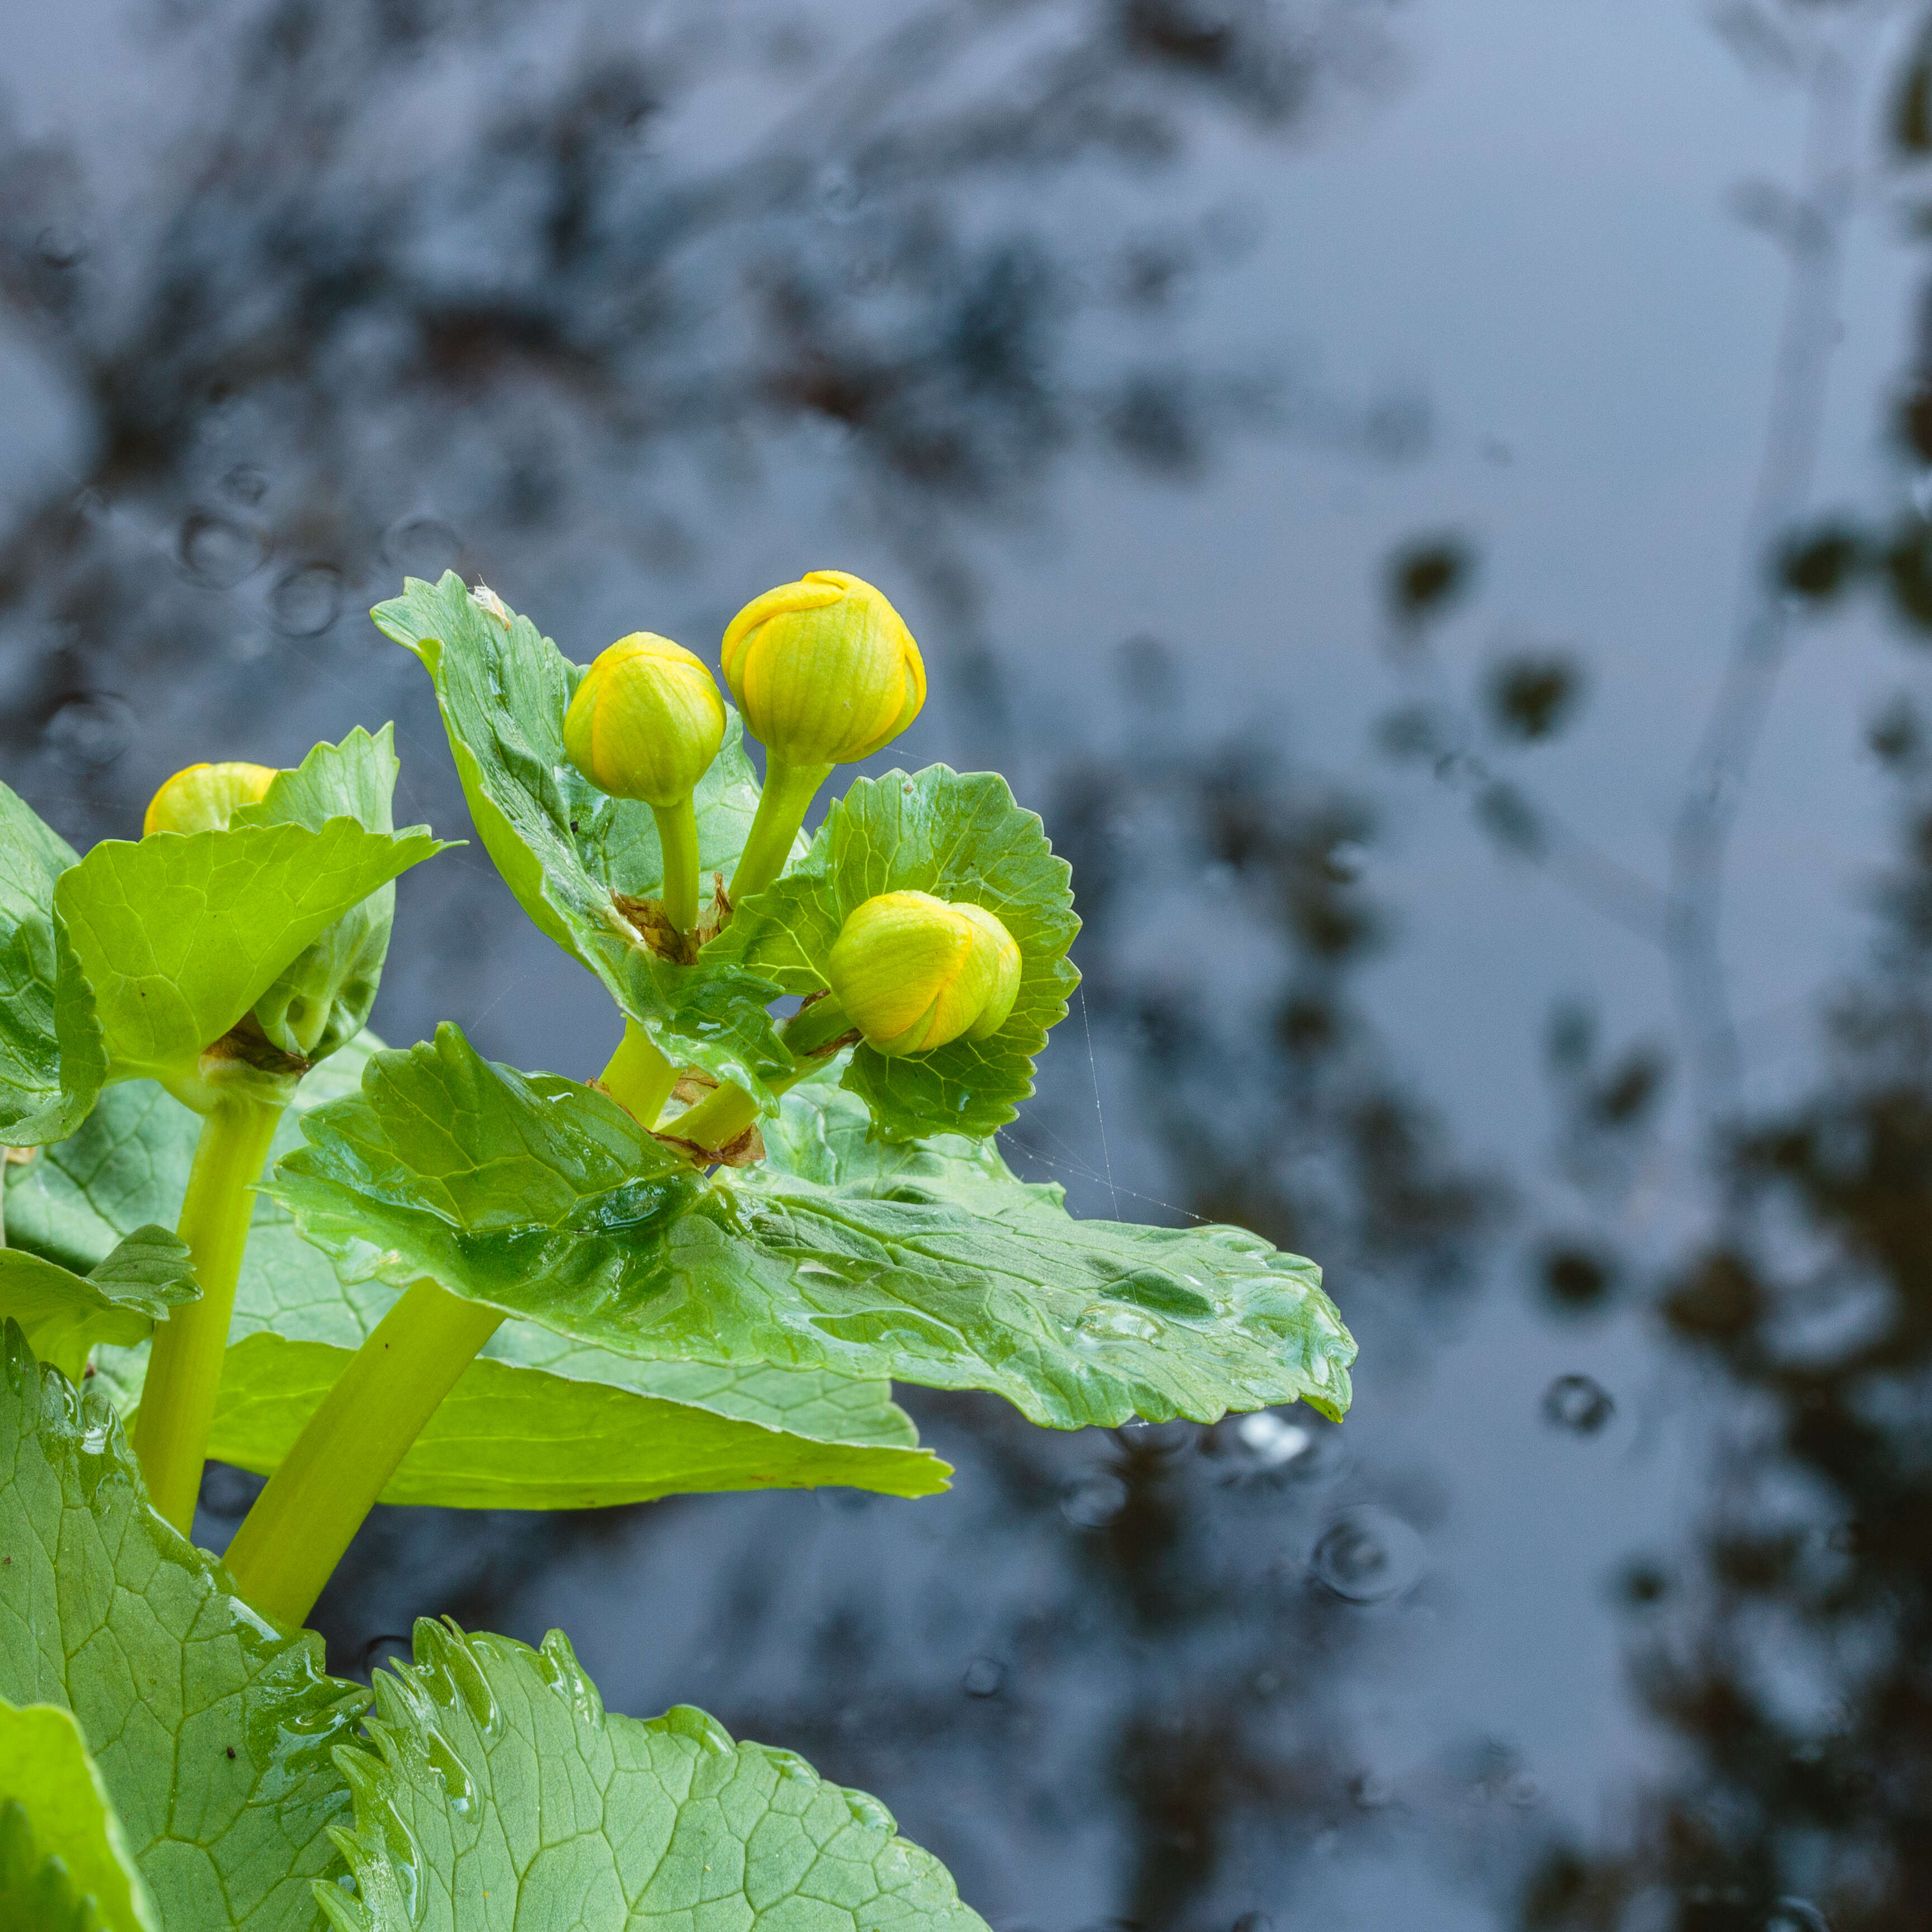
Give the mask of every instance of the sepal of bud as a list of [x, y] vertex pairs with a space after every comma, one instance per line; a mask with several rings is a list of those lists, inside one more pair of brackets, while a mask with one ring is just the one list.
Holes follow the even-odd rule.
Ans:
[[722, 659], [726, 682], [752, 732], [774, 755], [791, 765], [812, 767], [862, 760], [902, 734], [916, 717], [926, 699], [926, 677], [918, 647], [896, 609], [876, 588], [845, 572], [819, 570], [755, 598], [734, 617], [722, 639]]
[[962, 1038], [983, 1039], [998, 1031], [1012, 1012], [1019, 988], [1022, 962], [1018, 946], [997, 916], [974, 904], [950, 902], [916, 890], [879, 894], [864, 902], [848, 917], [826, 961], [826, 977], [848, 1017], [874, 1050], [889, 1057], [926, 1052]]
[[278, 775], [276, 769], [242, 761], [195, 764], [176, 772], [162, 784], [149, 802], [143, 821], [143, 836], [158, 832], [194, 832], [227, 829], [235, 812], [244, 806], [260, 802]]
[[698, 658], [670, 640], [640, 632], [620, 639], [598, 656], [580, 680], [567, 710], [563, 730], [564, 748], [580, 773], [604, 792], [668, 808], [688, 798], [718, 754], [726, 728], [724, 707], [710, 672]]

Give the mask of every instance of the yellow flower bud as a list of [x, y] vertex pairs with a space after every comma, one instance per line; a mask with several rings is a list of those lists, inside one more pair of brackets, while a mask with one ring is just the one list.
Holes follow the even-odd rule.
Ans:
[[164, 831], [186, 833], [227, 828], [236, 809], [262, 800], [278, 774], [276, 769], [239, 761], [195, 764], [176, 773], [158, 789], [148, 804], [143, 822], [143, 835]]
[[718, 753], [726, 725], [724, 707], [710, 671], [694, 655], [664, 637], [640, 632], [621, 638], [600, 655], [586, 672], [570, 702], [563, 728], [564, 746], [572, 763], [587, 779], [607, 793], [668, 808], [688, 797]]
[[848, 572], [820, 570], [763, 594], [740, 610], [724, 633], [721, 653], [726, 682], [753, 735], [788, 764], [810, 767], [862, 760], [901, 734], [916, 716], [926, 698], [926, 675], [918, 648], [898, 613], [879, 591]]
[[1018, 948], [1000, 920], [976, 904], [948, 902], [916, 890], [874, 896], [848, 917], [826, 961], [826, 977], [845, 1014], [875, 1050], [890, 1056], [926, 1052], [959, 1038], [984, 1039], [998, 1030], [1011, 1013], [1019, 988], [1022, 962]]

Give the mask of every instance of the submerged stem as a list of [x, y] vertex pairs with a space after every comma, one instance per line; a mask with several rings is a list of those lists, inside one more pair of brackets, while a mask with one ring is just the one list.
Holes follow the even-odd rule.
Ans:
[[700, 894], [700, 858], [694, 796], [688, 794], [679, 804], [668, 807], [652, 806], [662, 854], [662, 902], [666, 917], [680, 934], [692, 934], [697, 923]]
[[765, 782], [755, 817], [728, 890], [734, 904], [772, 883], [782, 871], [812, 800], [832, 767], [829, 764], [794, 766], [768, 753]]
[[598, 1083], [647, 1131], [654, 1127], [676, 1082], [676, 1070], [634, 1021], [627, 1017], [624, 1036], [598, 1078]]
[[254, 1206], [252, 1188], [261, 1175], [282, 1110], [280, 1105], [232, 1095], [219, 1101], [204, 1118], [178, 1226], [201, 1292], [200, 1299], [174, 1310], [155, 1332], [133, 1441], [154, 1508], [185, 1535], [190, 1532], [216, 1404], [236, 1287]]
[[289, 1626], [302, 1624], [371, 1507], [439, 1405], [505, 1317], [502, 1311], [463, 1300], [425, 1278], [411, 1286], [372, 1332], [316, 1411], [240, 1526], [224, 1558], [244, 1598]]

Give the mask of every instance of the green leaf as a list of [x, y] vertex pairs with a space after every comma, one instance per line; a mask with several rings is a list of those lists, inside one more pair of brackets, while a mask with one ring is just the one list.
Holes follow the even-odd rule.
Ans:
[[[0, 1698], [0, 1808], [16, 1803], [29, 1828], [38, 1858], [60, 1859], [76, 1898], [91, 1898], [100, 1932], [160, 1932], [160, 1924], [127, 1846], [117, 1817], [71, 1712], [58, 1706], [40, 1704], [19, 1707]], [[0, 1915], [0, 1923], [14, 1926], [19, 1922]], [[0, 1880], [0, 1900], [8, 1888]]]
[[[393, 881], [386, 881], [342, 915], [286, 968], [252, 1010], [266, 1037], [283, 1052], [312, 1062], [322, 1060], [362, 1030], [376, 994], [392, 928], [395, 895]], [[298, 769], [279, 772], [263, 799], [235, 814], [235, 825], [296, 824], [321, 832], [332, 818], [350, 818], [370, 832], [393, 832], [392, 796], [399, 764], [393, 752], [393, 725], [386, 725], [374, 737], [358, 727], [338, 746], [317, 744]]]
[[344, 1751], [340, 1762], [356, 1792], [356, 1831], [340, 1836], [358, 1895], [319, 1884], [316, 1895], [337, 1932], [570, 1932], [572, 1928], [724, 1928], [748, 1932], [986, 1932], [937, 1860], [903, 1839], [878, 1800], [824, 1781], [793, 1753], [734, 1740], [714, 1719], [688, 1706], [646, 1722], [608, 1712], [560, 1631], [535, 1651], [509, 1640], [418, 1622], [414, 1664], [378, 1673], [370, 1731], [379, 1756]]
[[194, 1081], [203, 1050], [228, 1034], [298, 956], [338, 919], [378, 887], [441, 848], [426, 831], [382, 836], [340, 817], [317, 830], [298, 824], [251, 825], [188, 835], [160, 832], [136, 842], [104, 840], [58, 880], [54, 898], [95, 995], [113, 1078]]
[[666, 1177], [660, 1148], [621, 1108], [593, 1089], [492, 1066], [446, 1024], [434, 1043], [374, 1057], [360, 1094], [311, 1111], [302, 1121], [306, 1145], [284, 1159], [267, 1184], [312, 1240], [333, 1252], [360, 1256], [398, 1286], [420, 1276], [578, 1340], [640, 1359], [783, 1365], [1001, 1394], [1036, 1422], [1063, 1427], [1224, 1414], [1304, 1398], [1330, 1415], [1346, 1408], [1354, 1346], [1310, 1264], [1236, 1228], [1156, 1228], [1073, 1218], [1057, 1189], [1024, 1186], [1002, 1169], [890, 1174], [826, 1184], [771, 1166]]
[[106, 1058], [92, 994], [54, 908], [54, 881], [76, 861], [72, 850], [11, 790], [0, 784], [0, 1144], [25, 1147], [60, 1138], [74, 1130], [85, 1117], [106, 1076]]
[[[556, 1508], [638, 1501], [668, 1493], [836, 1484], [908, 1497], [944, 1490], [948, 1466], [918, 1445], [916, 1432], [880, 1378], [856, 1380], [821, 1371], [634, 1360], [519, 1323], [500, 1330], [412, 1449], [383, 1499], [460, 1506]], [[396, 1291], [352, 1264], [342, 1271], [299, 1235], [286, 1210], [258, 1195], [211, 1448], [218, 1459], [266, 1474], [276, 1466], [313, 1403], [393, 1302]], [[83, 1271], [140, 1218], [172, 1211], [185, 1184], [199, 1124], [195, 1117], [148, 1082], [111, 1088], [80, 1135], [9, 1170], [8, 1222], [15, 1240]], [[303, 1080], [274, 1148], [282, 1154], [301, 1144], [300, 1114], [352, 1090], [370, 1045], [367, 1035]], [[146, 1350], [95, 1349], [95, 1382], [128, 1417], [140, 1400]]]
[[[887, 1399], [886, 1384], [779, 1370], [738, 1372], [693, 1364], [633, 1364], [600, 1349], [566, 1345], [549, 1352], [562, 1373], [486, 1355], [470, 1365], [413, 1444], [380, 1498], [383, 1502], [490, 1508], [580, 1508], [639, 1502], [670, 1495], [839, 1484], [904, 1497], [944, 1491], [948, 1466], [920, 1448], [910, 1420]], [[247, 1469], [272, 1472], [350, 1359], [346, 1351], [260, 1332], [229, 1348], [211, 1453]], [[742, 1408], [763, 1405], [775, 1418], [768, 1424], [717, 1412], [719, 1402]], [[667, 1400], [650, 1392], [652, 1381], [677, 1387], [680, 1374], [694, 1400]], [[761, 1384], [770, 1400], [755, 1402]]]
[[10, 1318], [20, 1324], [28, 1342], [40, 1360], [51, 1362], [76, 1384], [82, 1378], [90, 1352], [98, 1345], [130, 1346], [146, 1340], [169, 1309], [199, 1298], [185, 1244], [165, 1228], [150, 1225], [133, 1231], [89, 1274], [80, 1274], [16, 1246], [0, 1250], [0, 1320]]
[[366, 1696], [324, 1673], [320, 1639], [275, 1630], [225, 1588], [220, 1570], [152, 1512], [118, 1423], [103, 1400], [81, 1396], [61, 1374], [38, 1365], [10, 1324], [0, 1346], [0, 1696], [15, 1703], [54, 1703], [74, 1713], [165, 1926], [250, 1932], [307, 1932], [314, 1917], [308, 1884], [336, 1866], [328, 1828], [347, 1821], [348, 1797], [332, 1754], [352, 1745]]
[[959, 1040], [923, 1054], [887, 1057], [862, 1044], [853, 1053], [844, 1084], [867, 1102], [877, 1132], [892, 1139], [947, 1132], [984, 1136], [1010, 1120], [1034, 1089], [1034, 1064], [1050, 1028], [1064, 1017], [1079, 975], [1065, 956], [1080, 924], [1072, 910], [1070, 867], [1052, 854], [1038, 815], [1018, 808], [1004, 779], [996, 774], [960, 775], [939, 765], [911, 775], [895, 770], [876, 780], [859, 780], [831, 808], [806, 857], [774, 885], [742, 904], [705, 957], [740, 962], [796, 994], [827, 988], [824, 962], [847, 917], [868, 898], [889, 892], [915, 890], [985, 908], [1000, 919], [1022, 952], [1021, 992], [1007, 1022], [987, 1040]]
[[[652, 952], [616, 902], [651, 897], [661, 891], [662, 866], [654, 818], [648, 806], [601, 793], [574, 770], [562, 748], [562, 727], [570, 697], [582, 673], [524, 617], [496, 615], [449, 572], [436, 585], [408, 579], [404, 596], [376, 607], [371, 616], [384, 634], [415, 653], [430, 673], [477, 832], [505, 880], [538, 928], [598, 976], [618, 1005], [677, 1066], [695, 1066], [764, 1095], [764, 1078], [791, 1066], [766, 1008], [778, 988], [734, 963], [675, 965]], [[736, 714], [728, 707], [725, 743], [695, 792], [701, 867], [730, 875], [757, 806], [758, 792]]]
[[36, 1842], [32, 1820], [21, 1802], [0, 1801], [0, 1924], [11, 1932], [101, 1932], [92, 1896], [78, 1893], [63, 1859], [41, 1850]]

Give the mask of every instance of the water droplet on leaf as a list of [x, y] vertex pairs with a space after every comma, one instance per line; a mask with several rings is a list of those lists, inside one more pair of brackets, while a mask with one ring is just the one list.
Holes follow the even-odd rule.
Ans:
[[1615, 1413], [1615, 1401], [1603, 1388], [1588, 1376], [1570, 1373], [1558, 1378], [1550, 1384], [1543, 1398], [1543, 1410], [1546, 1420], [1552, 1425], [1580, 1436], [1598, 1433], [1610, 1420]]
[[1376, 1505], [1360, 1505], [1342, 1512], [1325, 1530], [1311, 1555], [1311, 1567], [1316, 1577], [1334, 1594], [1349, 1601], [1364, 1604], [1383, 1601], [1412, 1587], [1424, 1571], [1425, 1554], [1421, 1539], [1414, 1528], [1391, 1513]]

